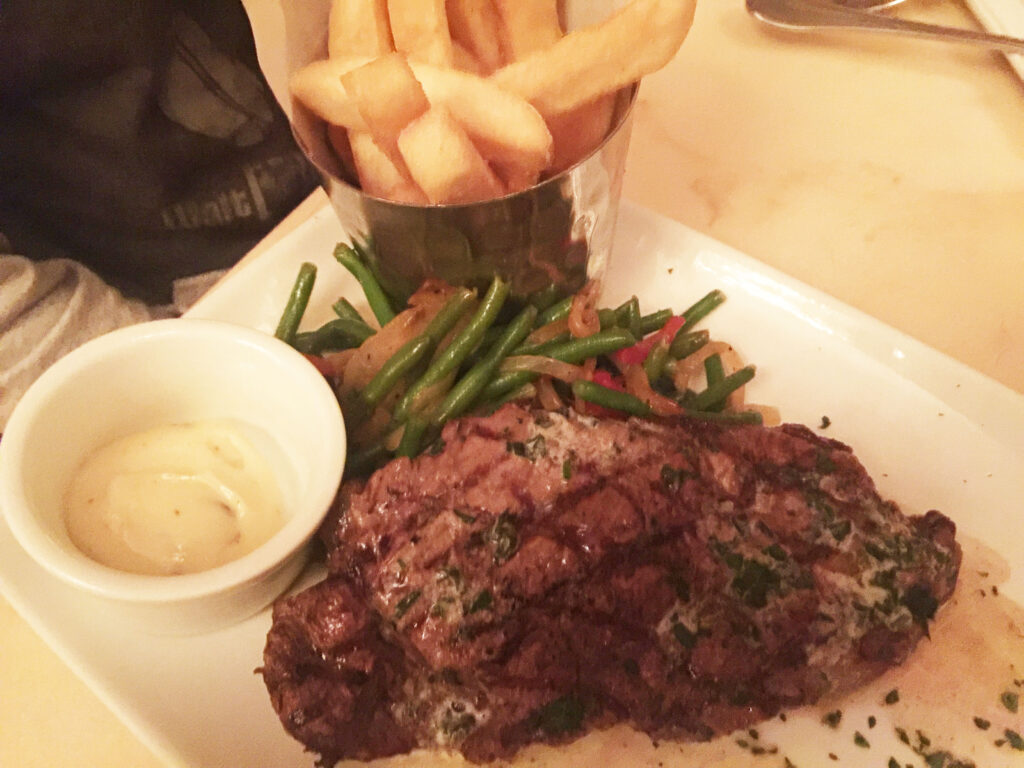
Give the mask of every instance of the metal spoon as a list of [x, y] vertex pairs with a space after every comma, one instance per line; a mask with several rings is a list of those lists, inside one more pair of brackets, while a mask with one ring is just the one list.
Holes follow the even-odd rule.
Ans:
[[[1024, 39], [894, 18], [870, 11], [841, 6], [827, 0], [746, 0], [746, 6], [749, 13], [761, 21], [771, 25], [794, 30], [806, 30], [826, 28], [845, 30], [863, 30], [901, 34], [927, 39], [973, 44], [1010, 53], [1024, 53]], [[874, 8], [882, 7], [882, 4], [870, 4]]]

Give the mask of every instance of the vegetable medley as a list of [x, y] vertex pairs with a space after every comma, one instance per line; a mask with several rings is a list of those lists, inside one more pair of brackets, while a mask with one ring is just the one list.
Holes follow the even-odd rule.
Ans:
[[614, 309], [597, 306], [599, 284], [590, 282], [574, 295], [560, 298], [550, 290], [538, 292], [523, 302], [509, 301], [509, 284], [496, 276], [482, 297], [474, 290], [429, 280], [402, 306], [384, 291], [370, 267], [372, 242], [339, 243], [333, 255], [360, 283], [373, 318], [368, 320], [343, 297], [333, 305], [336, 317], [313, 331], [297, 332], [317, 275], [314, 264], [302, 264], [275, 335], [305, 354], [333, 384], [346, 419], [350, 441], [349, 472], [366, 473], [394, 456], [414, 456], [435, 444], [445, 422], [468, 413], [489, 413], [510, 400], [527, 401], [549, 411], [569, 406], [592, 416], [684, 416], [748, 423], [778, 422], [774, 408], [745, 404], [744, 387], [754, 376], [755, 366], [744, 364], [733, 348], [695, 327], [726, 298], [715, 289], [678, 314], [667, 308], [644, 314], [635, 296]]

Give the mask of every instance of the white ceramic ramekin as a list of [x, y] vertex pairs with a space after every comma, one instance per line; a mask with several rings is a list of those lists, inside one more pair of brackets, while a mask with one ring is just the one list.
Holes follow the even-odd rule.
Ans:
[[[122, 329], [93, 340], [64, 357], [44, 373], [18, 403], [0, 442], [0, 506], [17, 541], [41, 566], [71, 586], [91, 594], [138, 627], [155, 633], [187, 634], [203, 632], [241, 620], [265, 607], [295, 579], [308, 559], [310, 541], [337, 492], [345, 459], [345, 429], [337, 401], [327, 382], [299, 353], [271, 336], [239, 326], [207, 320], [176, 319], [151, 322]], [[190, 422], [205, 419], [230, 420], [262, 452], [275, 470], [284, 503], [285, 524], [270, 540], [242, 558], [200, 573], [170, 576], [135, 575], [102, 565], [82, 554], [70, 540], [64, 524], [63, 497], [71, 475], [89, 453], [117, 438], [161, 424]]]

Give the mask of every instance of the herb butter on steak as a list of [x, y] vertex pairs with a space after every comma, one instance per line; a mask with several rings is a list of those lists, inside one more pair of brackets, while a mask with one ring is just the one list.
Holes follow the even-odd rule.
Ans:
[[510, 756], [530, 741], [560, 742], [620, 721], [660, 738], [707, 739], [860, 683], [905, 660], [955, 586], [960, 559], [954, 524], [937, 511], [910, 518], [878, 496], [872, 481], [848, 447], [798, 426], [727, 426], [701, 421], [604, 420], [507, 406], [491, 416], [450, 422], [434, 450], [414, 460], [396, 459], [362, 484], [347, 484], [323, 530], [330, 572], [326, 581], [276, 603], [262, 671], [273, 704], [288, 732], [330, 764], [336, 759], [381, 757], [423, 747], [456, 749], [475, 762]]

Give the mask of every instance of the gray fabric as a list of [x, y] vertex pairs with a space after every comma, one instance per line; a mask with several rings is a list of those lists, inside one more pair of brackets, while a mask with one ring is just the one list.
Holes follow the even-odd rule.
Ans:
[[84, 266], [64, 258], [37, 262], [16, 255], [0, 255], [0, 433], [4, 428], [17, 401], [42, 372], [68, 352], [90, 339], [117, 328], [151, 319], [155, 313], [139, 301], [126, 299]]

